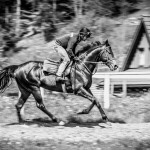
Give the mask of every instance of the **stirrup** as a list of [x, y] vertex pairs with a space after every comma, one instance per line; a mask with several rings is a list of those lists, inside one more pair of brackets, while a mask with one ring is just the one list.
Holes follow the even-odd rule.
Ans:
[[60, 76], [56, 76], [56, 82], [60, 82], [58, 81], [65, 82], [66, 80], [66, 79]]

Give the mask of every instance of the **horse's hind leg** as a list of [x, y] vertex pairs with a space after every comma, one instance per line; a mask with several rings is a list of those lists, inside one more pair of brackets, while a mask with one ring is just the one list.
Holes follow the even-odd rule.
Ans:
[[26, 101], [30, 95], [30, 93], [23, 89], [19, 87], [20, 90], [19, 99], [16, 105], [15, 104], [16, 107], [18, 119], [19, 122], [22, 122], [23, 121], [20, 111], [21, 113], [21, 110]]
[[35, 90], [34, 89], [32, 93], [36, 101], [37, 107], [49, 116], [52, 120], [52, 121], [57, 122], [59, 121], [56, 117], [47, 110], [43, 102], [43, 99], [42, 98], [40, 89], [36, 87]]

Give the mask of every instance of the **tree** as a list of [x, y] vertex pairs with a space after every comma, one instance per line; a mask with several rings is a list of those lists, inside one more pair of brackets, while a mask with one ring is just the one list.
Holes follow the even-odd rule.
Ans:
[[17, 37], [21, 34], [19, 33], [20, 31], [20, 11], [21, 7], [20, 9], [21, 5], [21, 0], [17, 0], [16, 9], [16, 26], [15, 30]]
[[75, 19], [79, 20], [77, 19], [82, 18], [83, 10], [83, 0], [73, 0], [74, 10], [75, 15]]
[[56, 19], [56, 0], [53, 0], [52, 6], [53, 8], [53, 22], [55, 25], [56, 21], [55, 23]]

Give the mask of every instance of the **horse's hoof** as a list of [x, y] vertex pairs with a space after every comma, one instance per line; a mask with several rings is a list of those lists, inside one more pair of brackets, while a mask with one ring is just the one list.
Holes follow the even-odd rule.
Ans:
[[99, 126], [103, 128], [108, 128], [112, 127], [112, 126], [110, 122], [107, 122], [103, 123], [99, 123]]
[[80, 115], [82, 114], [82, 112], [78, 112], [75, 114]]
[[53, 118], [52, 121], [54, 122], [58, 122], [60, 121], [56, 118]]
[[21, 119], [19, 120], [18, 121], [19, 124], [24, 124], [26, 121], [22, 119]]
[[109, 126], [112, 126], [111, 122], [108, 121], [108, 122], [105, 123]]
[[59, 124], [60, 126], [64, 126], [65, 124], [65, 122], [64, 121], [60, 121]]
[[83, 111], [78, 110], [80, 111], [76, 112], [77, 115], [79, 115], [83, 114]]

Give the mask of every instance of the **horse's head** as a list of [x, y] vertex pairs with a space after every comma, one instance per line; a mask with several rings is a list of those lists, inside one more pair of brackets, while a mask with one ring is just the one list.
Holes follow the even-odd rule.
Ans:
[[112, 71], [117, 69], [118, 67], [118, 66], [114, 57], [114, 55], [110, 45], [107, 39], [101, 46], [101, 50], [99, 54], [99, 61], [101, 61], [105, 64], [111, 69], [109, 70], [113, 70]]

